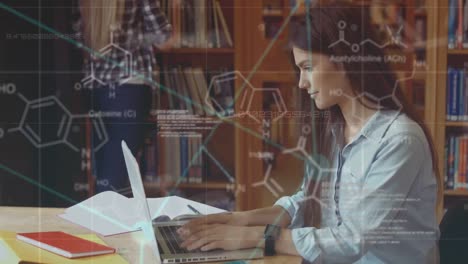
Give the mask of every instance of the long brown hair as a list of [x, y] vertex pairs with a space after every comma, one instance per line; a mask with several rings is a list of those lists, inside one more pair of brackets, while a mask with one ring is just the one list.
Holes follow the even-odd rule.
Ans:
[[111, 30], [114, 28], [119, 28], [120, 26], [124, 8], [125, 8], [125, 0], [80, 0], [80, 12], [82, 17], [84, 41], [87, 46], [94, 50], [98, 50], [110, 43]]
[[[384, 58], [384, 53], [383, 49], [373, 43], [361, 45], [365, 39], [377, 41], [378, 39], [376, 32], [372, 25], [368, 7], [347, 2], [330, 0], [317, 0], [308, 8], [308, 12], [293, 20], [294, 25], [290, 34], [291, 46], [310, 52], [324, 54], [330, 56], [343, 57], [362, 56]], [[395, 74], [390, 68], [389, 64], [382, 60], [351, 60], [342, 64], [351, 85], [352, 90], [355, 95], [364, 95], [360, 103], [369, 108], [373, 108], [365, 102], [373, 102], [377, 98], [385, 98], [394, 93], [395, 100], [382, 100], [379, 106], [380, 109], [398, 110], [419, 124], [423, 130], [430, 146], [433, 168], [438, 186], [438, 203], [442, 192], [435, 148], [428, 129], [411, 105], [406, 99], [400, 87]], [[322, 156], [328, 160], [328, 164], [332, 164], [334, 149], [344, 146], [344, 118], [339, 107], [335, 105], [325, 110], [327, 114], [311, 115], [317, 117], [314, 121], [316, 132], [313, 139], [317, 153], [313, 153], [313, 156]], [[311, 199], [307, 201], [305, 223], [316, 227], [320, 225], [321, 214], [319, 201]], [[307, 197], [321, 195], [314, 190], [320, 190], [320, 179], [310, 177], [307, 189]], [[340, 44], [334, 45], [340, 38], [340, 30], [344, 31], [345, 39], [351, 45]], [[359, 43], [359, 47], [350, 47], [355, 43]], [[312, 111], [322, 112], [314, 106]], [[331, 134], [332, 128], [335, 133]]]

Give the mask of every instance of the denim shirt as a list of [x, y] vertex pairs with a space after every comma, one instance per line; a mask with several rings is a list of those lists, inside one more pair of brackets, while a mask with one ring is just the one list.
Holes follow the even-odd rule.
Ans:
[[320, 228], [304, 226], [304, 210], [308, 200], [304, 182], [301, 189], [294, 195], [280, 198], [275, 204], [284, 208], [291, 217], [292, 238], [297, 251], [307, 262], [318, 263], [438, 263], [437, 242], [439, 235], [436, 213], [437, 184], [433, 170], [430, 148], [423, 131], [417, 123], [397, 111], [386, 110], [376, 112], [349, 144], [335, 151], [333, 165], [328, 179], [323, 179], [320, 199], [322, 212]]

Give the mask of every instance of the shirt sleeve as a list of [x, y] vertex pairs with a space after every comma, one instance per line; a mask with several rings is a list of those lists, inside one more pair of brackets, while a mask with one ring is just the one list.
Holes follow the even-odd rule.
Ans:
[[[304, 259], [312, 262], [318, 260], [333, 263], [351, 263], [357, 261], [367, 252], [372, 234], [381, 229], [394, 218], [398, 211], [393, 209], [402, 207], [405, 199], [388, 199], [395, 194], [402, 194], [402, 197], [407, 197], [408, 192], [427, 156], [427, 148], [418, 137], [410, 135], [399, 135], [389, 139], [378, 152], [365, 176], [363, 185], [360, 192], [355, 194], [356, 200], [351, 202], [347, 201], [347, 210], [357, 213], [343, 216], [343, 221], [341, 225], [323, 228], [307, 227], [292, 229], [292, 239], [297, 250]], [[432, 166], [428, 162], [425, 166]]]
[[142, 4], [143, 24], [145, 39], [146, 44], [153, 44], [157, 45], [162, 44], [167, 41], [170, 37], [172, 33], [172, 27], [167, 18], [165, 14], [161, 11], [159, 0], [141, 0]]
[[306, 199], [305, 190], [304, 190], [307, 180], [307, 175], [309, 175], [308, 171], [308, 167], [306, 165], [306, 169], [300, 190], [291, 196], [285, 196], [276, 201], [274, 205], [280, 206], [285, 209], [291, 218], [291, 223], [288, 228], [298, 228], [304, 226], [304, 202]]

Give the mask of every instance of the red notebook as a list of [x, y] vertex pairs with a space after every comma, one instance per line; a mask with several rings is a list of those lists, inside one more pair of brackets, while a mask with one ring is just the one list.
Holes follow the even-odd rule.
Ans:
[[18, 233], [16, 237], [22, 241], [59, 255], [69, 258], [75, 258], [99, 255], [106, 254], [115, 253], [115, 249], [110, 247], [106, 246], [90, 241], [81, 238], [62, 232], [39, 232], [35, 233]]

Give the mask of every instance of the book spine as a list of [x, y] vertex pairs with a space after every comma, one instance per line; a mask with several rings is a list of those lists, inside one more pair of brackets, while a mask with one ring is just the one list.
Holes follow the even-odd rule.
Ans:
[[455, 143], [455, 139], [454, 135], [449, 135], [449, 154], [447, 159], [448, 175], [448, 185], [447, 183], [448, 189], [454, 189], [455, 186], [454, 185], [455, 180], [454, 177], [454, 167]]
[[465, 140], [465, 149], [463, 152], [463, 161], [465, 165], [464, 170], [465, 179], [464, 184], [464, 188], [467, 189], [468, 189], [468, 135], [465, 134], [464, 136]]
[[463, 102], [464, 100], [464, 121], [468, 121], [468, 63], [465, 63], [464, 68], [464, 92], [465, 96]]
[[198, 155], [198, 166], [199, 168], [197, 172], [196, 182], [198, 183], [202, 183], [203, 181], [203, 174], [209, 175], [208, 174], [208, 163], [206, 158], [205, 160], [205, 150], [202, 145], [203, 143], [203, 139], [200, 135], [200, 137], [197, 137], [197, 149], [200, 149], [200, 155]]
[[463, 188], [463, 173], [462, 175], [463, 169], [462, 170], [463, 165], [463, 161], [462, 157], [463, 149], [463, 139], [460, 135], [458, 138], [458, 142], [459, 146], [458, 147], [457, 162], [457, 166], [458, 184], [458, 188], [461, 189]]
[[226, 21], [221, 7], [219, 3], [219, 1], [215, 0], [216, 9], [218, 10], [218, 16], [222, 25], [225, 37], [226, 37], [226, 40], [229, 47], [233, 47], [233, 41], [228, 27]]
[[212, 0], [212, 4], [213, 10], [212, 8], [214, 23], [214, 29], [216, 44], [215, 46], [218, 48], [221, 48], [220, 34], [218, 21], [217, 8], [215, 2], [215, 0]]
[[462, 180], [463, 186], [462, 186], [465, 190], [467, 187], [467, 183], [466, 185], [467, 179], [466, 171], [467, 165], [467, 158], [468, 142], [468, 138], [467, 136], [463, 136], [463, 147], [461, 155], [462, 163]]
[[459, 168], [459, 164], [460, 148], [460, 140], [459, 136], [456, 136], [455, 139], [454, 164], [454, 187], [455, 189], [459, 189], [460, 187]]
[[443, 173], [444, 171], [444, 188], [447, 189], [448, 189], [448, 166], [449, 148], [449, 138], [447, 137], [445, 142], [444, 151], [445, 156], [444, 154], [445, 159], [444, 168]]
[[465, 96], [465, 78], [464, 69], [460, 69], [459, 71], [458, 69], [458, 89], [459, 93], [458, 104], [458, 116], [457, 120], [459, 121], [463, 121], [465, 117], [464, 108], [465, 110], [465, 104], [464, 100]]
[[180, 154], [181, 172], [181, 178], [180, 182], [188, 182], [188, 174], [187, 167], [188, 169], [187, 163], [188, 165], [187, 158], [187, 142], [186, 140], [187, 138], [183, 136], [182, 136], [179, 138], [180, 142]]
[[452, 106], [452, 119], [453, 121], [457, 121], [458, 117], [458, 98], [459, 94], [458, 77], [458, 71], [459, 70], [455, 69], [453, 71], [453, 81], [452, 86], [453, 91]]
[[463, 9], [464, 11], [463, 4], [463, 0], [458, 0], [458, 20], [457, 35], [457, 48], [462, 49], [463, 47]]
[[468, 0], [464, 0], [463, 15], [463, 48], [468, 48]]
[[451, 120], [452, 111], [451, 107], [452, 97], [452, 80], [453, 82], [452, 73], [452, 69], [449, 67], [447, 70], [447, 89], [446, 108], [446, 120]]
[[456, 45], [456, 35], [457, 15], [457, 1], [459, 0], [450, 0], [449, 5], [449, 9], [448, 28], [448, 48], [451, 49], [455, 49]]
[[451, 86], [451, 119], [449, 120], [456, 121], [457, 117], [457, 86], [458, 88], [457, 82], [457, 78], [458, 78], [457, 74], [457, 70], [452, 68], [451, 74], [451, 78], [452, 82], [450, 88]]
[[193, 159], [194, 155], [193, 151], [193, 139], [192, 137], [188, 137], [187, 139], [188, 151], [188, 176], [187, 174], [188, 182], [193, 184], [194, 170], [195, 165]]

